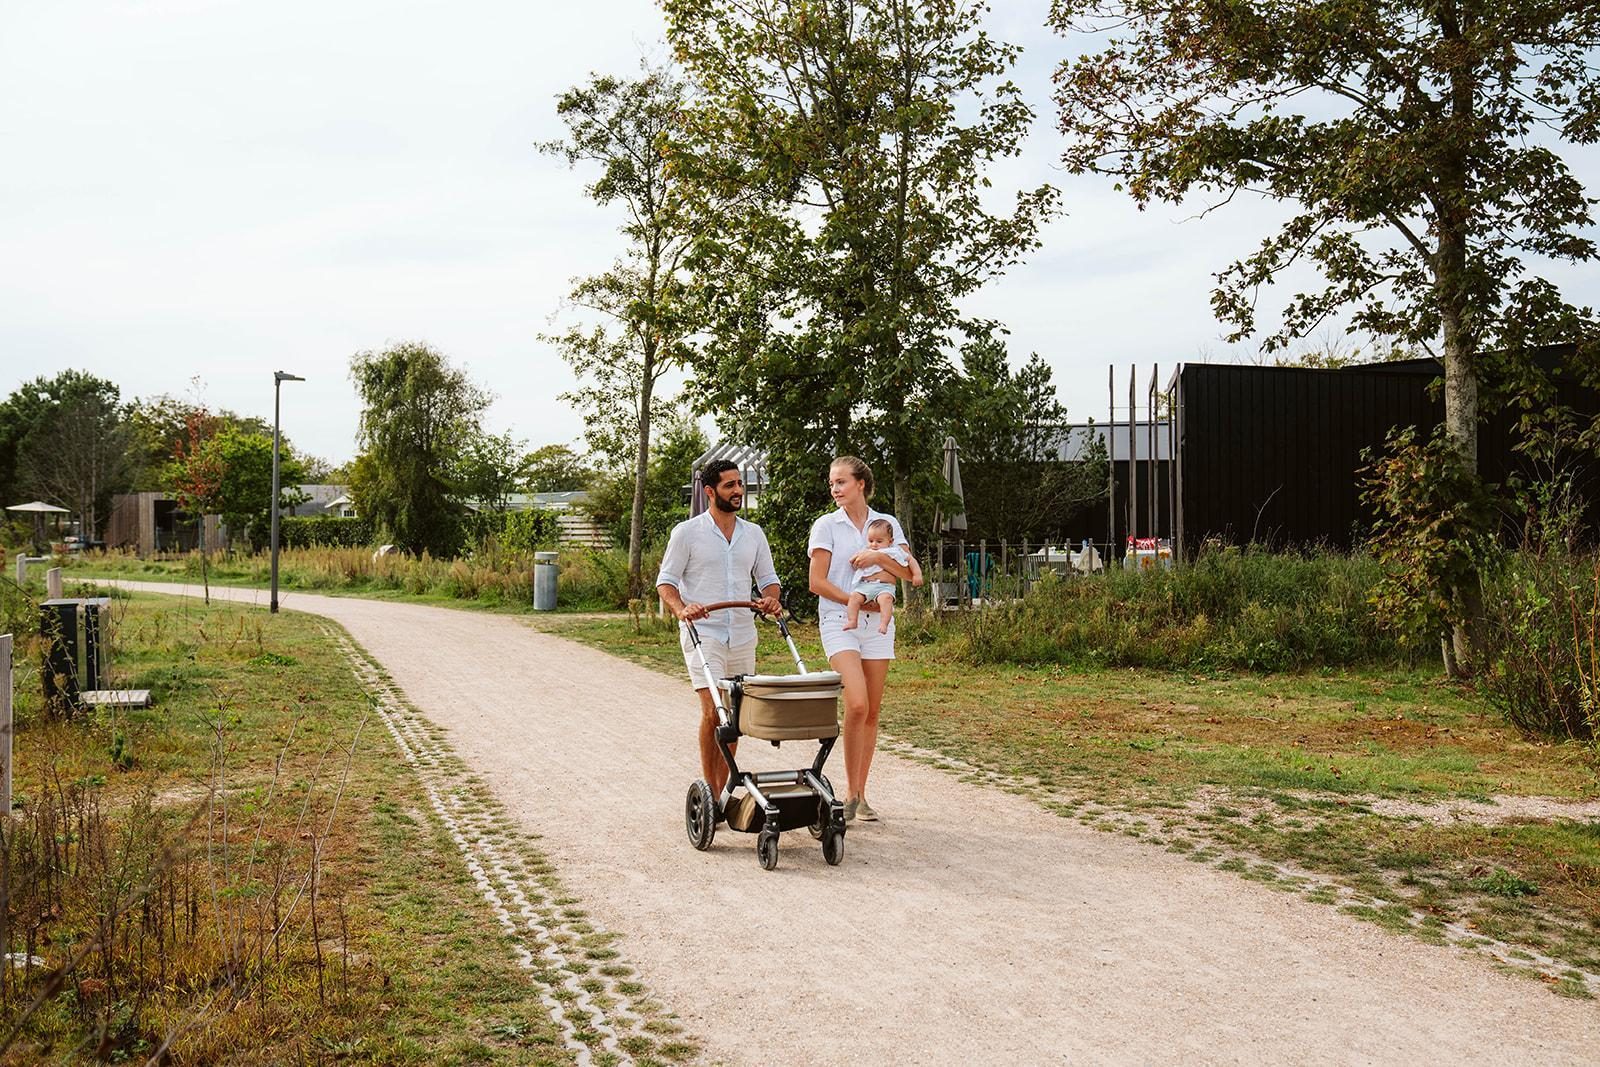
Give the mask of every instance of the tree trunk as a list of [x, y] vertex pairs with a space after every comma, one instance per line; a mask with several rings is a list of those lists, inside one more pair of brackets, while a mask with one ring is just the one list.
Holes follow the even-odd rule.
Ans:
[[209, 607], [209, 587], [208, 566], [205, 537], [205, 516], [202, 510], [197, 523], [197, 543], [201, 560], [203, 588], [203, 603]]
[[635, 479], [629, 534], [628, 595], [630, 600], [640, 599], [643, 591], [642, 560], [643, 521], [648, 473], [651, 404], [654, 381], [654, 355], [648, 345], [643, 360], [639, 412], [639, 436], [636, 456]]
[[[1478, 382], [1473, 362], [1475, 350], [1472, 333], [1465, 324], [1466, 313], [1460, 292], [1465, 263], [1465, 247], [1460, 234], [1447, 232], [1440, 237], [1438, 287], [1440, 291], [1443, 340], [1445, 431], [1465, 470], [1476, 477], [1478, 470]], [[1462, 611], [1449, 636], [1450, 649], [1444, 660], [1447, 675], [1461, 678], [1471, 672], [1476, 661], [1477, 638], [1482, 616], [1482, 594], [1476, 572], [1451, 593]]]

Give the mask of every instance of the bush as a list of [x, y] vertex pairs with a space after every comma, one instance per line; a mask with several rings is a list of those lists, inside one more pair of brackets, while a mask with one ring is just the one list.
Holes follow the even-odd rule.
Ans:
[[1477, 685], [1483, 697], [1525, 735], [1545, 738], [1592, 740], [1600, 726], [1600, 583], [1600, 556], [1554, 551], [1544, 555], [1528, 552], [1509, 555], [1485, 578], [1485, 662], [1477, 673]]
[[472, 516], [468, 524], [470, 539], [482, 549], [493, 550], [498, 549], [513, 553], [531, 554], [536, 551], [556, 548], [559, 529], [556, 512], [540, 510], [527, 510], [514, 512], [484, 512]]
[[336, 547], [351, 548], [371, 546], [375, 541], [370, 523], [363, 517], [313, 516], [288, 516], [280, 519], [280, 548]]
[[1057, 664], [1202, 669], [1236, 668], [1265, 671], [1408, 662], [1411, 655], [1380, 624], [1369, 599], [1380, 575], [1374, 559], [1327, 552], [1296, 555], [1227, 548], [1204, 553], [1190, 565], [1163, 572], [1112, 571], [1099, 575], [1060, 579], [1050, 574], [1036, 584], [1025, 598], [978, 611], [920, 621], [914, 618], [902, 632], [909, 641], [951, 639], [958, 655], [974, 663]]

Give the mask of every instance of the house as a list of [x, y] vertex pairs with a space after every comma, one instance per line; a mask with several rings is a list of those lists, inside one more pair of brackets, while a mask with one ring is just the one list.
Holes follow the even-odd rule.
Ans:
[[355, 510], [346, 485], [329, 483], [312, 483], [294, 487], [304, 499], [293, 507], [284, 509], [283, 514], [290, 516], [320, 516], [355, 517]]
[[[198, 548], [199, 530], [193, 517], [180, 509], [176, 500], [161, 492], [115, 494], [106, 527], [105, 540], [107, 549], [133, 550], [141, 558], [166, 553], [186, 553]], [[207, 515], [204, 521], [205, 543], [210, 550], [224, 547], [224, 531], [220, 515]]]

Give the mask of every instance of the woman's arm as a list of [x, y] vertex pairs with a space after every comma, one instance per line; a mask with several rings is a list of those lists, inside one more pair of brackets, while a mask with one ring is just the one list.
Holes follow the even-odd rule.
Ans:
[[848, 603], [849, 595], [829, 580], [828, 576], [832, 554], [831, 550], [818, 548], [812, 551], [809, 568], [809, 588], [811, 592], [821, 597], [844, 604]]
[[[910, 567], [899, 562], [886, 552], [870, 549], [864, 549], [851, 557], [850, 563], [853, 568], [858, 569], [873, 567], [888, 573], [898, 580], [910, 580], [912, 575]], [[815, 564], [813, 556], [813, 569]]]

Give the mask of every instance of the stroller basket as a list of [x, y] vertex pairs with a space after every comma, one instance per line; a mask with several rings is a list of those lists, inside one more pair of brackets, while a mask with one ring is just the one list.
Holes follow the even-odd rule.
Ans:
[[741, 735], [769, 741], [816, 740], [837, 737], [839, 733], [838, 702], [842, 689], [840, 674], [831, 671], [783, 676], [754, 675], [722, 682], [722, 687], [734, 693], [735, 725]]

